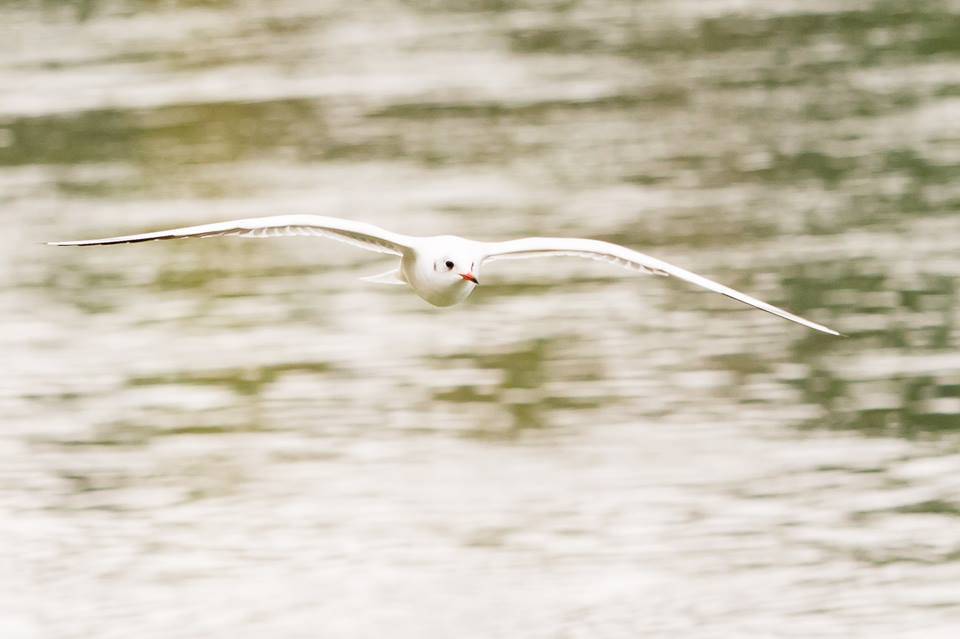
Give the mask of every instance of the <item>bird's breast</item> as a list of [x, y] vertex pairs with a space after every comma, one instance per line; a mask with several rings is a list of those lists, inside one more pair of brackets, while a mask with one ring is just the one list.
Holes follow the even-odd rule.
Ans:
[[413, 285], [414, 291], [422, 298], [434, 306], [443, 307], [452, 306], [462, 302], [472, 293], [473, 285], [464, 281], [463, 285], [456, 283], [452, 285], [439, 287], [437, 286], [428, 286], [420, 287]]

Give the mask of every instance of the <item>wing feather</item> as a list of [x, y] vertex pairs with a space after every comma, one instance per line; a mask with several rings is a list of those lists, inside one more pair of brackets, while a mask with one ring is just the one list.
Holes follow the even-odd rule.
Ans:
[[532, 237], [496, 243], [487, 243], [483, 261], [551, 256], [574, 256], [604, 261], [634, 270], [661, 275], [671, 275], [777, 316], [827, 334], [840, 335], [837, 331], [806, 319], [714, 281], [661, 260], [618, 244], [596, 240], [575, 238], [551, 238]]
[[241, 219], [202, 225], [184, 227], [147, 233], [96, 239], [47, 243], [58, 246], [86, 246], [116, 244], [187, 238], [199, 238], [221, 236], [269, 237], [292, 236], [316, 236], [329, 238], [372, 251], [396, 255], [401, 255], [416, 241], [413, 237], [394, 233], [370, 224], [340, 218], [311, 215], [288, 215]]

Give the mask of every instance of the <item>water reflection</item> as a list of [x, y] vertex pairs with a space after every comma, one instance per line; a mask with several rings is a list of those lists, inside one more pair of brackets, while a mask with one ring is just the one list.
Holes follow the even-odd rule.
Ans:
[[[957, 18], [947, 2], [874, 2], [859, 8], [670, 2], [393, 2], [358, 8], [335, 2], [87, 2], [9, 4], [0, 13], [21, 35], [0, 44], [0, 188], [9, 230], [0, 236], [0, 347], [6, 367], [0, 386], [7, 435], [0, 445], [0, 544], [7, 552], [0, 582], [0, 635], [6, 637], [171, 636], [702, 636], [703, 626], [727, 636], [952, 636], [960, 618], [956, 604], [960, 362], [956, 353], [958, 204]], [[386, 268], [376, 257], [308, 238], [270, 241], [206, 240], [67, 252], [41, 247], [42, 241], [274, 213], [327, 213], [418, 233], [450, 232], [491, 239], [540, 234], [586, 235], [632, 245], [844, 331], [844, 341], [810, 332], [669, 279], [633, 277], [602, 265], [555, 260], [491, 264], [469, 305], [438, 312], [405, 291], [357, 282]]]

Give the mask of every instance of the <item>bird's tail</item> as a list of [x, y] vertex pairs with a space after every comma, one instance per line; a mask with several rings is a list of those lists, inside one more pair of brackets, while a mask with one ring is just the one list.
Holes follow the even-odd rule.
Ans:
[[363, 281], [392, 285], [403, 285], [407, 283], [403, 276], [402, 272], [399, 268], [395, 268], [380, 274], [359, 278]]

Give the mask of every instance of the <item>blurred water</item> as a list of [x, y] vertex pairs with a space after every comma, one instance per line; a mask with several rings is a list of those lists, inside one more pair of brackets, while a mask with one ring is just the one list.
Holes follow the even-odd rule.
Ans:
[[[1, 375], [0, 380], [0, 637], [43, 637], [953, 637], [960, 626], [960, 365], [956, 276], [960, 273], [960, 3], [716, 0], [505, 2], [256, 0], [7, 2], [0, 9], [0, 194], [7, 231], [0, 236]], [[485, 270], [485, 285], [461, 308], [434, 310], [408, 292], [356, 281], [386, 268], [383, 258], [313, 239], [194, 241], [82, 250], [50, 249], [41, 240], [92, 237], [277, 212], [343, 215], [411, 233], [455, 233], [492, 240], [541, 233], [599, 237], [633, 245], [846, 332], [845, 341], [820, 335], [671, 280], [635, 277], [604, 265], [556, 260], [499, 263]]]

